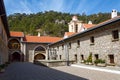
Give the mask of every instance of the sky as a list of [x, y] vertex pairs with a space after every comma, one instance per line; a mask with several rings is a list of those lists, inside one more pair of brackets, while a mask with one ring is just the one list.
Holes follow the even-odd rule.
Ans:
[[50, 10], [66, 13], [75, 14], [79, 14], [86, 13], [88, 15], [97, 13], [101, 12], [105, 13], [103, 12], [110, 12], [114, 9], [115, 9], [120, 12], [120, 0], [4, 0], [4, 2], [6, 10], [7, 15], [13, 14], [16, 13], [25, 13], [27, 14], [41, 12], [50, 11]]

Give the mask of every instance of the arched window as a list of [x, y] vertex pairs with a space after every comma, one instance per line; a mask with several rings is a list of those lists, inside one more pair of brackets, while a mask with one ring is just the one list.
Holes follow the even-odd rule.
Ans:
[[46, 51], [44, 47], [40, 46], [39, 46], [35, 48], [34, 53], [34, 60], [44, 60], [45, 59], [45, 55]]
[[71, 25], [71, 29], [73, 33], [73, 25]]
[[78, 24], [76, 24], [75, 27], [75, 32], [78, 32]]

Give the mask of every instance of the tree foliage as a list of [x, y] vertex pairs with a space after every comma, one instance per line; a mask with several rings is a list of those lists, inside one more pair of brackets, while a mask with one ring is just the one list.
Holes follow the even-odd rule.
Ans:
[[[32, 35], [37, 35], [37, 32], [40, 31], [42, 35], [58, 36], [63, 36], [64, 34], [64, 32], [68, 31], [68, 24], [71, 20], [71, 19], [74, 14], [64, 13], [52, 11], [45, 11], [47, 12], [42, 13], [44, 12], [40, 12], [35, 14], [27, 14], [23, 13], [25, 14], [16, 13], [8, 16], [8, 23], [11, 31], [22, 31], [27, 34]], [[75, 14], [77, 15], [79, 20], [83, 21], [85, 23], [89, 22], [87, 21], [91, 21], [94, 23], [92, 24], [97, 24], [106, 20], [110, 19], [110, 13], [100, 13], [96, 14], [88, 15], [83, 14], [85, 15]]]

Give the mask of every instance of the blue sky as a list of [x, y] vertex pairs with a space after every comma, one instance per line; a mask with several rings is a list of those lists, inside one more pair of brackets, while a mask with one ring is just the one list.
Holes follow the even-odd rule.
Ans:
[[114, 9], [117, 9], [115, 10], [120, 11], [120, 0], [4, 0], [5, 5], [6, 9], [7, 16], [8, 15], [15, 13], [28, 13], [26, 14], [41, 12], [53, 10], [55, 11], [62, 12], [77, 14], [82, 14], [84, 12], [88, 15], [101, 12], [111, 12], [113, 8]]

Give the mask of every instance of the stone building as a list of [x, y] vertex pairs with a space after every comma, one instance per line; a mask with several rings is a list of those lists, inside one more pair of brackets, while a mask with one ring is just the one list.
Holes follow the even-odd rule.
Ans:
[[7, 22], [5, 9], [4, 5], [3, 0], [0, 0], [0, 65], [6, 63], [4, 62], [8, 62], [8, 49], [7, 45], [8, 41], [7, 43], [9, 36], [9, 31]]
[[[49, 45], [48, 50], [50, 57], [49, 59], [64, 60], [68, 62], [70, 61], [74, 61], [76, 63], [80, 63], [84, 61], [85, 60], [87, 60], [90, 55], [92, 55], [92, 59], [93, 63], [96, 59], [100, 59], [105, 60], [105, 62], [109, 65], [113, 65], [120, 66], [120, 40], [119, 42], [120, 36], [120, 17], [118, 16], [113, 15], [112, 19], [106, 21], [96, 25], [92, 26], [91, 27], [80, 32], [75, 34], [73, 34], [59, 41]], [[77, 32], [77, 28], [76, 31], [74, 29], [72, 30], [76, 32]], [[71, 29], [70, 29], [69, 30], [71, 33], [72, 31]], [[77, 22], [77, 19], [73, 19], [76, 20]], [[53, 58], [54, 57], [56, 58]]]
[[43, 60], [47, 59], [47, 48], [48, 44], [53, 43], [59, 40], [61, 40], [61, 38], [57, 37], [42, 36], [41, 37], [39, 33], [38, 36], [30, 36], [26, 35], [22, 32], [17, 32], [11, 31], [10, 33], [10, 37], [8, 41], [9, 53], [9, 61], [13, 62], [14, 61], [24, 61], [33, 62], [35, 60]]

